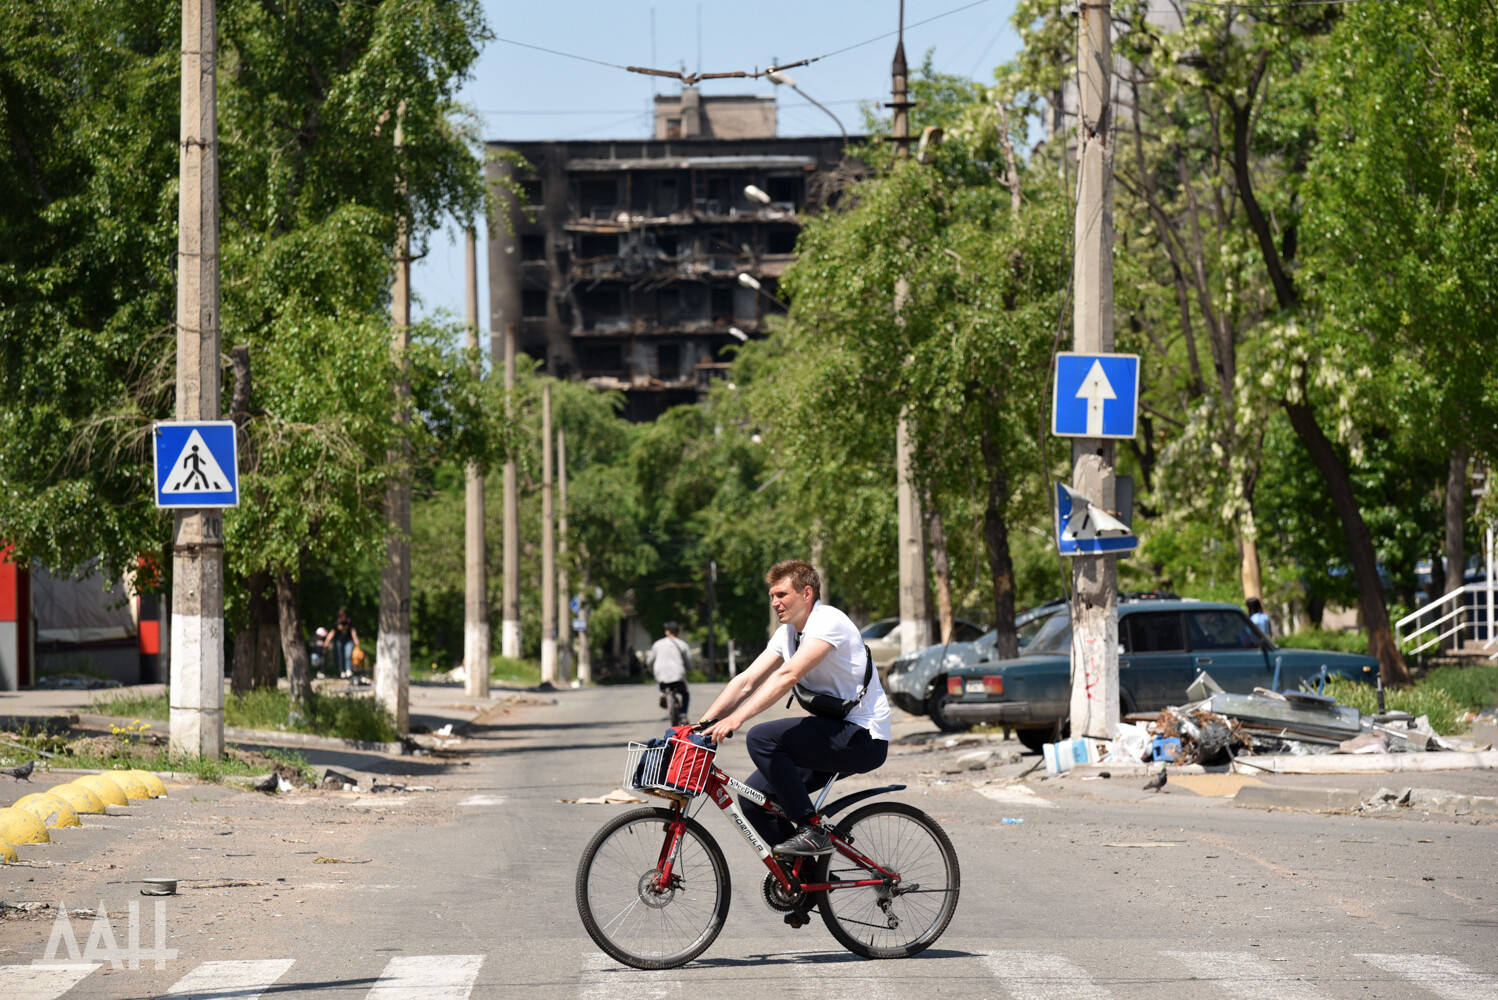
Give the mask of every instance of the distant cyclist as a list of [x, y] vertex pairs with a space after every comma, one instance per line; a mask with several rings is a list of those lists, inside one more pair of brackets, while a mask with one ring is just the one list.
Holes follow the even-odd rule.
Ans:
[[[647, 663], [651, 668], [661, 693], [661, 707], [667, 707], [667, 692], [675, 690], [680, 698], [682, 719], [688, 716], [689, 692], [686, 677], [692, 661], [689, 645], [678, 637], [679, 625], [674, 621], [667, 621], [663, 627], [666, 636], [654, 643], [647, 657]], [[672, 719], [673, 725], [679, 720]]]
[[746, 783], [772, 795], [796, 825], [794, 829], [773, 814], [741, 797], [740, 805], [746, 817], [779, 855], [814, 856], [831, 852], [831, 839], [822, 827], [812, 822], [815, 812], [808, 790], [825, 784], [832, 774], [857, 774], [875, 770], [885, 762], [891, 736], [891, 711], [858, 628], [843, 612], [820, 602], [820, 580], [814, 568], [804, 561], [792, 560], [774, 565], [765, 576], [771, 603], [780, 624], [768, 647], [747, 670], [730, 681], [705, 716], [717, 720], [705, 733], [719, 741], [765, 710], [783, 702], [794, 688], [798, 700], [811, 714], [761, 723], [748, 732], [746, 747], [758, 770]]

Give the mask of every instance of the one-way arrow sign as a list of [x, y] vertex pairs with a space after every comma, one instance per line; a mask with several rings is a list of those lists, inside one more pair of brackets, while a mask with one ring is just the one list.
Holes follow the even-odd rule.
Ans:
[[1065, 352], [1058, 354], [1053, 404], [1053, 433], [1059, 436], [1098, 438], [1134, 438], [1137, 427], [1139, 359], [1134, 355], [1100, 354], [1078, 354]]

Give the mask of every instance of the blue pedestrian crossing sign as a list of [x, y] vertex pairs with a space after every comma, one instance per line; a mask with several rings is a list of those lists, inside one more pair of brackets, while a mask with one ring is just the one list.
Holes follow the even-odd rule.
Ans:
[[1083, 354], [1064, 352], [1058, 354], [1053, 404], [1053, 435], [1094, 438], [1134, 438], [1137, 430], [1139, 359], [1137, 355], [1113, 354]]
[[1056, 485], [1056, 522], [1058, 546], [1060, 554], [1074, 556], [1129, 552], [1137, 548], [1138, 540], [1129, 527], [1112, 515], [1093, 504], [1082, 493], [1058, 481]]
[[153, 427], [156, 507], [180, 508], [234, 507], [238, 505], [238, 491], [236, 425], [231, 421], [205, 422], [158, 422]]

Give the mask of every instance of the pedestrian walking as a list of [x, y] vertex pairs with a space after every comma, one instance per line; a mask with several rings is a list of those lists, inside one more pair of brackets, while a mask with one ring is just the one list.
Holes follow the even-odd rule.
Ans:
[[1265, 637], [1271, 637], [1273, 630], [1271, 620], [1265, 611], [1259, 598], [1255, 597], [1248, 597], [1246, 603], [1246, 607], [1251, 621]]
[[355, 652], [359, 647], [358, 634], [347, 608], [340, 608], [332, 631], [327, 634], [325, 646], [331, 649], [334, 663], [337, 667], [341, 678], [352, 678], [356, 666], [362, 665], [362, 655], [359, 664], [355, 664]]

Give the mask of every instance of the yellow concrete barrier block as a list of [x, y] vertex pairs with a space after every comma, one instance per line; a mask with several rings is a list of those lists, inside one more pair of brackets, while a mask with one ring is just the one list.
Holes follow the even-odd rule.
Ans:
[[72, 783], [66, 783], [55, 786], [48, 790], [48, 794], [54, 795], [64, 800], [80, 815], [87, 814], [102, 814], [106, 812], [105, 803], [99, 796], [85, 787]]
[[133, 772], [122, 770], [101, 771], [101, 776], [117, 784], [130, 800], [143, 800], [151, 798], [148, 788]]
[[50, 843], [50, 837], [42, 820], [31, 812], [22, 808], [9, 807], [0, 809], [0, 840], [13, 844]]
[[61, 827], [80, 827], [82, 824], [77, 814], [66, 801], [57, 796], [46, 793], [31, 793], [16, 801], [13, 807], [27, 809], [40, 819], [49, 830]]
[[167, 796], [167, 789], [161, 779], [154, 773], [133, 768], [129, 773], [138, 778], [145, 786], [150, 796], [154, 798]]
[[122, 787], [118, 784], [101, 775], [89, 775], [78, 779], [73, 783], [85, 788], [97, 796], [107, 805], [114, 805], [123, 806], [128, 805], [128, 798]]
[[0, 841], [0, 863], [8, 864], [17, 862], [19, 859], [15, 848], [9, 843], [5, 841]]

